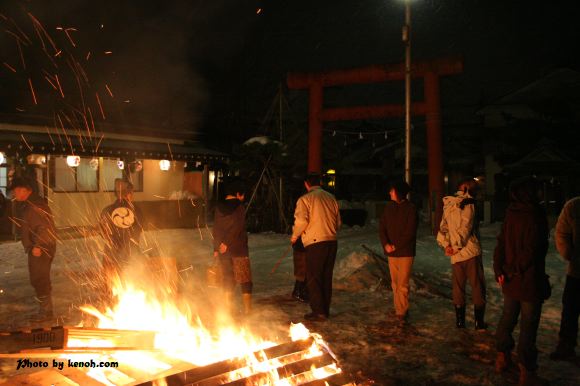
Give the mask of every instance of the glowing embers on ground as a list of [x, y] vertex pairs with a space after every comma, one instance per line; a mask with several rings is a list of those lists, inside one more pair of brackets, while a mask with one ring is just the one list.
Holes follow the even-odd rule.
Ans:
[[[341, 371], [333, 354], [319, 335], [310, 333], [303, 324], [291, 325], [290, 332], [291, 342], [280, 344], [262, 339], [237, 326], [224, 316], [216, 327], [206, 328], [198, 317], [192, 317], [187, 307], [179, 306], [168, 297], [161, 296], [161, 300], [129, 283], [115, 286], [118, 301], [116, 305], [102, 312], [93, 307], [83, 307], [84, 311], [98, 318], [98, 327], [104, 329], [136, 330], [144, 332], [141, 344], [134, 339], [124, 347], [135, 345], [134, 349], [114, 350], [120, 343], [104, 337], [92, 340], [69, 341], [69, 347], [81, 347], [85, 350], [102, 348], [102, 352], [97, 359], [94, 354], [82, 354], [83, 359], [107, 362], [119, 362], [119, 368], [93, 368], [85, 373], [101, 384], [114, 385], [137, 384], [153, 380], [162, 385], [167, 378], [171, 384], [196, 385], [243, 384], [250, 385], [300, 385], [340, 375]], [[66, 354], [67, 359], [79, 360], [80, 354]], [[147, 332], [151, 332], [154, 342], [147, 342]], [[327, 384], [350, 384], [347, 380]]]

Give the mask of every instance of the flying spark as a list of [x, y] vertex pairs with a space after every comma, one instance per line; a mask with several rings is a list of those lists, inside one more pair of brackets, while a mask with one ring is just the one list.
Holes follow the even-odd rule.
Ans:
[[32, 83], [31, 78], [28, 78], [28, 82], [30, 87], [31, 92], [34, 104], [37, 105], [37, 101], [34, 89]]
[[15, 73], [16, 73], [16, 69], [15, 69], [7, 63], [5, 62], [2, 63], [10, 70]]

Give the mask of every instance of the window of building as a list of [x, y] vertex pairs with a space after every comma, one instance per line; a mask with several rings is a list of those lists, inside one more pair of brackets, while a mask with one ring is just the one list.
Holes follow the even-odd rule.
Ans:
[[126, 177], [133, 185], [134, 191], [141, 192], [143, 191], [143, 170], [144, 166], [142, 160], [137, 160], [131, 163], [130, 163], [128, 168], [126, 168]]
[[117, 162], [117, 159], [107, 158], [103, 158], [102, 168], [103, 178], [103, 184], [102, 191], [113, 192], [115, 188], [115, 179], [123, 179], [123, 170], [119, 169]]
[[50, 186], [54, 192], [99, 192], [98, 176], [99, 178], [98, 170], [94, 170], [90, 165], [90, 158], [85, 158], [81, 157], [81, 161], [78, 167], [72, 167], [68, 166], [65, 156], [54, 156], [50, 158]]
[[103, 175], [103, 191], [114, 192], [115, 182], [116, 179], [126, 179], [132, 183], [135, 191], [139, 192], [143, 191], [143, 162], [139, 160], [124, 163], [124, 169], [119, 169], [118, 164], [118, 159], [104, 158], [103, 161], [102, 171]]
[[5, 167], [0, 167], [0, 190], [5, 197], [7, 195], [8, 177], [8, 168], [4, 166]]

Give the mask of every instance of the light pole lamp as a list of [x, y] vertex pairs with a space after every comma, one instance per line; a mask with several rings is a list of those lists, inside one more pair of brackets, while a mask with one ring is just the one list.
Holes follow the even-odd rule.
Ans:
[[409, 184], [411, 184], [411, 3], [410, 5], [411, 0], [405, 0], [405, 23], [402, 30], [402, 40], [405, 46], [405, 181]]

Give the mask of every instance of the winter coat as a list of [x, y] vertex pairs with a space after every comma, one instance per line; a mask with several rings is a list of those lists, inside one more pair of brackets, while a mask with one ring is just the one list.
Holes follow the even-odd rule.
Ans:
[[246, 214], [244, 205], [239, 199], [227, 199], [216, 206], [214, 219], [213, 234], [214, 251], [219, 251], [219, 247], [221, 243], [227, 245], [227, 249], [226, 253], [232, 257], [245, 257], [249, 256], [248, 245], [248, 238], [246, 228]]
[[296, 239], [302, 236], [302, 241], [305, 247], [319, 242], [336, 240], [336, 234], [341, 224], [341, 220], [340, 216], [338, 203], [333, 195], [318, 187], [313, 187], [310, 191], [299, 198], [296, 207], [294, 215], [295, 219], [293, 228], [292, 237]]
[[443, 248], [450, 246], [458, 252], [451, 256], [451, 263], [453, 264], [471, 259], [482, 254], [479, 240], [475, 230], [477, 224], [475, 224], [475, 207], [473, 198], [467, 193], [458, 190], [455, 196], [447, 196], [443, 198], [443, 214], [437, 238], [437, 242]]
[[568, 269], [567, 274], [576, 278], [580, 278], [580, 197], [576, 197], [567, 202], [561, 212], [556, 225], [555, 238], [556, 247], [561, 256], [568, 261]]
[[34, 193], [29, 196], [27, 201], [21, 203], [18, 209], [18, 217], [20, 221], [21, 242], [27, 254], [30, 254], [34, 247], [38, 247], [45, 253], [52, 258], [56, 252], [56, 244], [57, 236], [53, 216], [50, 209], [44, 200]]
[[386, 244], [393, 244], [396, 250], [387, 255], [391, 257], [414, 257], [416, 253], [416, 238], [418, 222], [417, 211], [415, 205], [407, 200], [398, 203], [390, 200], [386, 205], [380, 220], [379, 233], [380, 240], [384, 250]]
[[129, 256], [133, 250], [137, 251], [138, 249], [141, 234], [143, 230], [142, 224], [143, 220], [140, 210], [131, 202], [123, 199], [119, 199], [102, 210], [100, 221], [101, 232], [105, 242], [109, 254], [114, 258], [125, 258]]
[[505, 279], [502, 288], [504, 295], [514, 300], [532, 302], [543, 301], [545, 292], [545, 258], [547, 253], [549, 232], [545, 210], [537, 204], [527, 204], [518, 202], [510, 204], [506, 210], [505, 218], [499, 235], [494, 253], [493, 266], [496, 278], [503, 274]]

